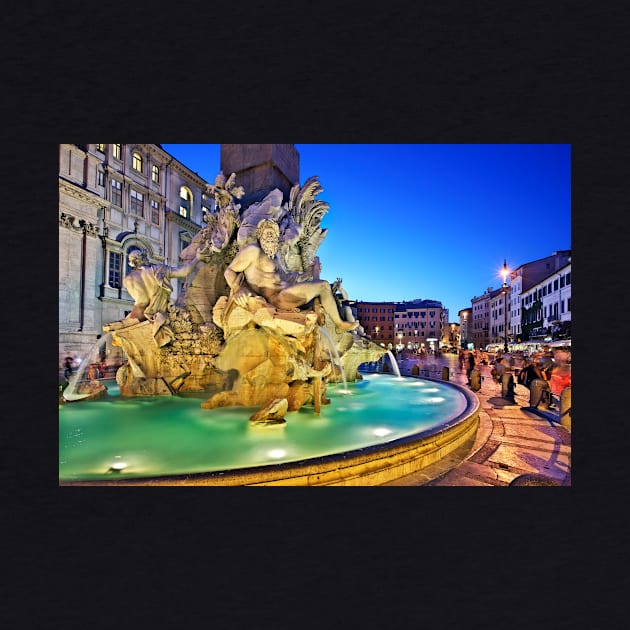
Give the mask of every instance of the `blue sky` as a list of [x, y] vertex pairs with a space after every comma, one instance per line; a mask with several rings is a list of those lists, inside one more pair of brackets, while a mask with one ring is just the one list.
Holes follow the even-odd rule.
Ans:
[[[399, 301], [419, 298], [438, 300], [449, 310], [449, 321], [457, 321], [457, 311], [471, 305], [471, 298], [502, 284], [499, 273], [505, 257], [509, 269], [571, 247], [571, 145], [509, 145], [295, 144], [300, 156], [300, 185], [310, 176], [317, 176], [324, 190], [318, 197], [331, 206], [320, 224], [329, 231], [318, 252], [322, 265], [321, 277], [331, 282], [340, 276], [351, 299], [370, 301]], [[220, 144], [161, 144], [167, 152], [211, 183], [220, 169]]]

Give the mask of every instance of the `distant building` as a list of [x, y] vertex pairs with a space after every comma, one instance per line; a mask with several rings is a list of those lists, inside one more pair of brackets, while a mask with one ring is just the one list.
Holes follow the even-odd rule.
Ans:
[[354, 305], [356, 309], [356, 318], [360, 323], [364, 330], [366, 335], [370, 337], [373, 341], [388, 349], [393, 349], [395, 343], [394, 330], [394, 316], [396, 305], [394, 302], [370, 302], [356, 301]]
[[[509, 312], [506, 320], [506, 311], [509, 307], [509, 294], [510, 288], [508, 285], [505, 291], [502, 287], [491, 292], [489, 296], [490, 326], [489, 331], [491, 344], [505, 344], [506, 336], [506, 332], [509, 328]], [[508, 332], [507, 341], [510, 342], [509, 331]]]
[[476, 296], [472, 298], [471, 315], [472, 320], [471, 331], [472, 342], [475, 348], [480, 349], [485, 349], [490, 342], [490, 300], [494, 290], [490, 287], [480, 296]]
[[522, 294], [522, 341], [553, 341], [571, 338], [571, 288], [572, 282], [570, 262], [532, 286]]
[[510, 287], [509, 322], [508, 336], [514, 341], [525, 340], [522, 327], [522, 305], [522, 295], [571, 262], [571, 250], [560, 250], [547, 257], [523, 264], [510, 273], [509, 280]]
[[465, 308], [457, 312], [460, 320], [460, 331], [459, 348], [470, 348], [474, 343], [472, 339], [472, 308]]
[[411, 350], [417, 352], [423, 350], [440, 351], [442, 335], [442, 329], [445, 324], [442, 314], [444, 310], [441, 302], [433, 300], [425, 300], [420, 299], [410, 301], [400, 302], [395, 304], [394, 324], [395, 346], [397, 350]]

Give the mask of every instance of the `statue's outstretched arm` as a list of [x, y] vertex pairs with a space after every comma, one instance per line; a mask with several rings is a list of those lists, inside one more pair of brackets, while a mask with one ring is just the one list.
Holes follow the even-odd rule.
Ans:
[[201, 250], [202, 249], [198, 248], [195, 253], [195, 257], [189, 262], [177, 268], [171, 269], [168, 273], [168, 277], [175, 278], [184, 278], [188, 276], [193, 270], [201, 258], [202, 254]]

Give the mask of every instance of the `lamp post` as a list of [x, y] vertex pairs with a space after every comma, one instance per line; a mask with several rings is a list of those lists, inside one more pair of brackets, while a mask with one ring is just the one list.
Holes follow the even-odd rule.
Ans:
[[508, 334], [507, 332], [508, 318], [507, 314], [508, 310], [507, 302], [508, 288], [506, 280], [507, 280], [508, 270], [506, 263], [506, 259], [504, 259], [504, 263], [502, 271], [503, 281], [504, 305], [505, 316], [504, 335], [504, 353], [508, 353]]

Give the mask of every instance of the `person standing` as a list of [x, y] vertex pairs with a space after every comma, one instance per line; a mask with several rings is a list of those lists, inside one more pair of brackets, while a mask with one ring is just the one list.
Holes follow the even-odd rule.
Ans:
[[469, 386], [471, 383], [471, 373], [475, 365], [475, 359], [473, 353], [468, 350], [465, 351], [464, 363], [466, 371], [467, 382]]
[[73, 359], [71, 356], [67, 356], [64, 360], [64, 378], [68, 381], [69, 381], [73, 373]]

